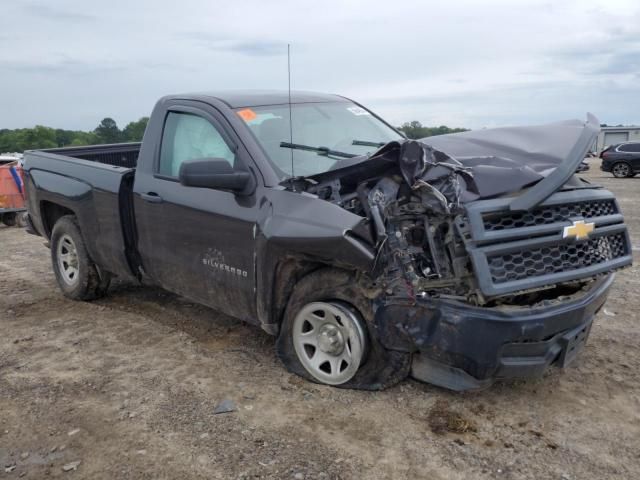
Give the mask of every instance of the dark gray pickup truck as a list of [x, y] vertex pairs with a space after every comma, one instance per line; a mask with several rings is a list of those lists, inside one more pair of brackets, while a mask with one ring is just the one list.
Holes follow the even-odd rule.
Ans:
[[595, 314], [602, 308], [616, 270], [631, 264], [630, 240], [618, 204], [611, 193], [574, 175], [599, 129], [596, 118], [547, 125], [483, 130], [412, 141], [361, 105], [338, 95], [294, 92], [232, 92], [221, 94], [176, 95], [162, 98], [153, 111], [142, 143], [26, 151], [24, 166], [30, 231], [49, 239], [54, 272], [62, 292], [73, 299], [90, 300], [106, 293], [112, 276], [157, 285], [260, 327], [277, 337], [277, 354], [290, 370], [313, 381], [342, 387], [380, 389], [409, 376], [454, 390], [480, 389], [500, 378], [540, 376], [550, 365], [567, 366], [586, 342]]

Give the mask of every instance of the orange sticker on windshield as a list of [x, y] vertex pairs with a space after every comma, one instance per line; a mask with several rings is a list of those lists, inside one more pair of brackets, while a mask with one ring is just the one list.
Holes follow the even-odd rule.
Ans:
[[257, 116], [256, 112], [249, 108], [244, 108], [246, 109], [240, 110], [236, 113], [246, 122], [248, 122], [257, 118]]

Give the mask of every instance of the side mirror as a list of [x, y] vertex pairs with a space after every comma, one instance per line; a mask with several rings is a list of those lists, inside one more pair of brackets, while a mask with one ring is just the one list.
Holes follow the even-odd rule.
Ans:
[[244, 192], [249, 185], [252, 177], [249, 172], [235, 170], [228, 161], [220, 158], [203, 158], [185, 161], [181, 164], [179, 172], [179, 180], [182, 185], [187, 186], [209, 188], [222, 190], [226, 190], [238, 193]]

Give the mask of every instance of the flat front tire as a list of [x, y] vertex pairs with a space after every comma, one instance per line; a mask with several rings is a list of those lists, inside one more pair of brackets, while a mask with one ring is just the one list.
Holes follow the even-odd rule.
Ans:
[[51, 255], [53, 269], [59, 286], [65, 296], [75, 300], [92, 300], [105, 295], [110, 283], [110, 275], [106, 272], [101, 272], [89, 256], [82, 236], [76, 220], [74, 216], [69, 215], [60, 218], [54, 226], [51, 237]]
[[355, 275], [349, 272], [332, 268], [324, 268], [307, 275], [296, 284], [287, 304], [276, 345], [278, 355], [288, 370], [313, 382], [344, 388], [379, 390], [391, 386], [404, 379], [409, 373], [411, 357], [408, 353], [388, 350], [383, 347], [377, 335], [377, 331], [373, 325], [374, 310], [372, 301], [365, 296], [356, 279]]

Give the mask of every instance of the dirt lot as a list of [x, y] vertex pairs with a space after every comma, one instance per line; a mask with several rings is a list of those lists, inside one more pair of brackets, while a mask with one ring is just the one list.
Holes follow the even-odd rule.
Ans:
[[[410, 380], [381, 393], [347, 391], [310, 384], [286, 372], [274, 355], [274, 339], [255, 327], [244, 325], [161, 290], [117, 284], [108, 297], [95, 303], [78, 303], [65, 299], [56, 287], [43, 241], [16, 228], [0, 228], [0, 478], [68, 477], [73, 478], [370, 478], [374, 479], [401, 478], [457, 479], [478, 478], [531, 479], [640, 479], [640, 376], [639, 271], [637, 266], [620, 274], [604, 313], [596, 319], [590, 342], [576, 362], [565, 371], [554, 369], [542, 380], [499, 384], [481, 393], [455, 394]], [[617, 192], [634, 239], [640, 238], [639, 179], [616, 180], [600, 172], [596, 163], [587, 176]], [[234, 401], [236, 412], [215, 414], [215, 407], [223, 400]]]

